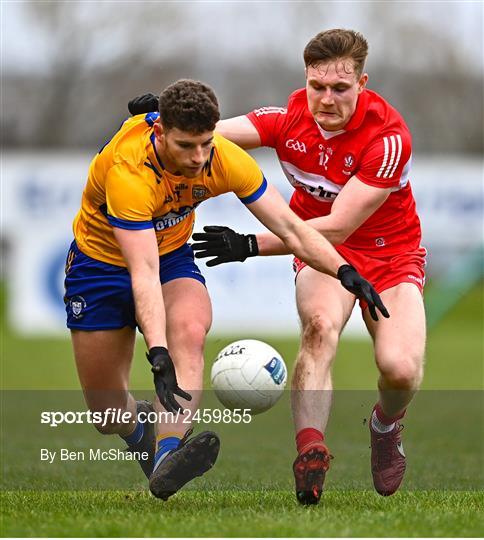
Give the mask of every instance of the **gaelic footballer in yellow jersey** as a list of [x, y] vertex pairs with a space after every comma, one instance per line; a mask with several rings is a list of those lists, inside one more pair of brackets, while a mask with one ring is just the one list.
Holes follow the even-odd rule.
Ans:
[[78, 248], [88, 256], [107, 263], [122, 266], [126, 264], [113, 233], [113, 227], [134, 230], [155, 228], [160, 256], [170, 252], [185, 244], [191, 236], [195, 219], [195, 209], [203, 200], [228, 192], [234, 192], [242, 202], [248, 204], [255, 201], [265, 192], [267, 185], [262, 172], [254, 160], [237, 146], [218, 134], [214, 135], [210, 156], [200, 174], [193, 178], [173, 174], [167, 171], [155, 148], [153, 125], [158, 121], [159, 112], [135, 116], [126, 120], [112, 139], [101, 149], [90, 165], [87, 184], [82, 197], [82, 206], [74, 221], [73, 229]]

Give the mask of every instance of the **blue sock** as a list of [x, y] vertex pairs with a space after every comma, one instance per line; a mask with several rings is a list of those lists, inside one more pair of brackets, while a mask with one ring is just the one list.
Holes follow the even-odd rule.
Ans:
[[126, 442], [129, 446], [131, 446], [135, 444], [140, 442], [144, 434], [144, 423], [137, 421], [136, 427], [135, 428], [133, 432], [129, 435], [125, 437], [121, 436]]
[[181, 438], [178, 434], [164, 434], [157, 437], [157, 450], [155, 455], [155, 459], [154, 470], [158, 467], [171, 450], [175, 450], [179, 445]]

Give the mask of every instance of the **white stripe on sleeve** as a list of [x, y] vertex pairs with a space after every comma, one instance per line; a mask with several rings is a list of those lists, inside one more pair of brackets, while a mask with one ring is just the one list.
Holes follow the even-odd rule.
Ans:
[[386, 137], [383, 138], [384, 148], [384, 156], [382, 164], [376, 176], [381, 178], [381, 175], [386, 166], [387, 161], [388, 157], [388, 149], [389, 151], [388, 138]]
[[391, 149], [391, 157], [388, 165], [383, 174], [383, 178], [387, 178], [389, 173], [392, 168], [395, 159], [396, 149], [396, 142], [395, 137], [393, 134], [391, 137], [390, 135]]
[[394, 174], [399, 163], [402, 151], [402, 144], [401, 135], [397, 134], [398, 151], [396, 160], [392, 170], [388, 177], [391, 178]]

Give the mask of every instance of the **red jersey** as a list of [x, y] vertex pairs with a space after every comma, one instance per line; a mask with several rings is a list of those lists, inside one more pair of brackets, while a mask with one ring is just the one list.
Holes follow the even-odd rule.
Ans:
[[290, 96], [287, 107], [265, 107], [257, 109], [247, 115], [258, 131], [262, 145], [275, 148], [283, 170], [295, 190], [289, 205], [303, 220], [329, 215], [332, 204], [340, 191], [352, 176], [371, 186], [393, 189], [386, 201], [342, 244], [354, 250], [363, 250], [369, 255], [377, 257], [387, 257], [419, 248], [421, 238], [421, 229], [409, 181], [411, 161], [411, 135], [401, 115], [377, 93], [366, 89], [360, 94], [355, 112], [343, 130], [332, 132], [325, 131], [317, 124], [308, 108], [306, 90], [301, 88]]

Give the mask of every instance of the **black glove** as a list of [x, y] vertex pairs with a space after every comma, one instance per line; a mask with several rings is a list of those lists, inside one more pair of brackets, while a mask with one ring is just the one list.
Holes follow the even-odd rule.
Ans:
[[149, 93], [141, 96], [137, 96], [128, 102], [128, 109], [130, 113], [134, 116], [135, 115], [158, 111], [159, 107], [159, 97], [151, 93]]
[[152, 365], [152, 371], [154, 375], [154, 383], [157, 395], [164, 408], [169, 412], [175, 413], [178, 411], [183, 411], [183, 409], [175, 399], [173, 394], [175, 394], [189, 401], [192, 399], [191, 395], [180, 389], [177, 382], [175, 370], [172, 360], [169, 355], [168, 350], [164, 347], [152, 347], [146, 355], [148, 360]]
[[259, 251], [256, 236], [252, 234], [246, 235], [237, 233], [228, 227], [222, 226], [204, 226], [204, 233], [195, 233], [192, 237], [196, 241], [192, 246], [196, 258], [216, 257], [206, 262], [207, 266], [212, 267], [223, 263], [237, 261], [243, 262], [248, 257], [258, 256]]
[[338, 269], [337, 276], [344, 288], [345, 288], [356, 296], [365, 300], [368, 305], [370, 314], [373, 320], [378, 321], [377, 313], [375, 308], [377, 308], [385, 318], [389, 318], [390, 316], [380, 297], [371, 284], [363, 278], [351, 265], [345, 264]]

